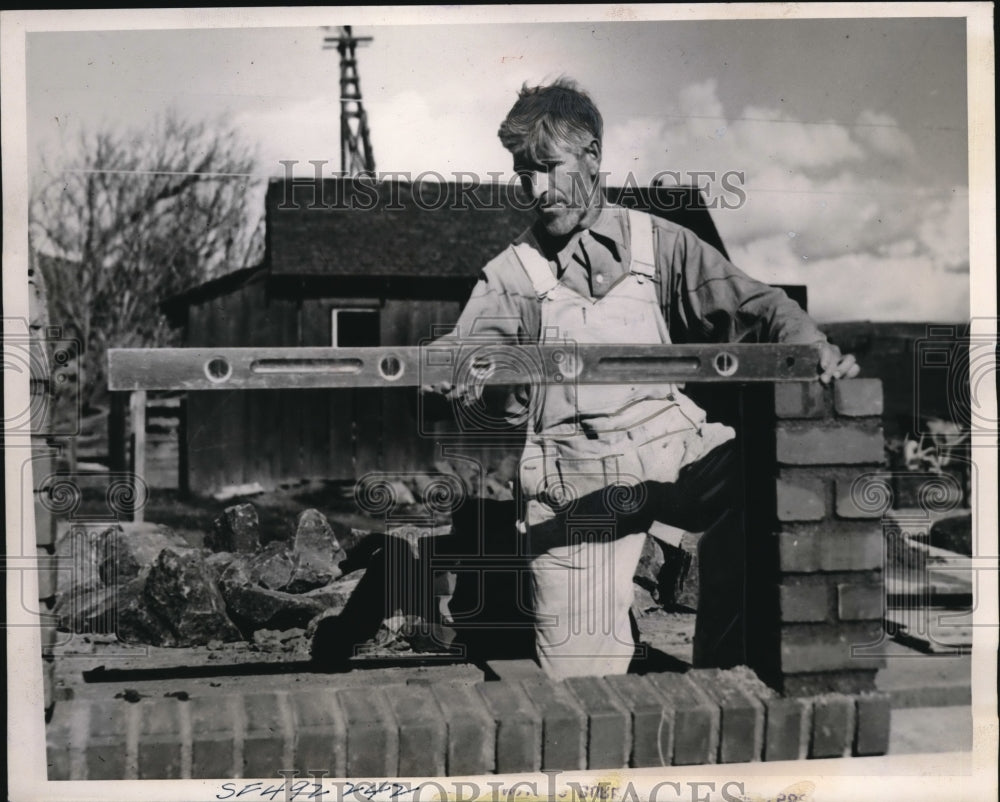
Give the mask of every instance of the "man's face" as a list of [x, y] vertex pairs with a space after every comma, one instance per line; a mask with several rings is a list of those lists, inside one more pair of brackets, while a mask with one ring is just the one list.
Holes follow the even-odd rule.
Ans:
[[546, 232], [552, 237], [565, 237], [592, 224], [599, 214], [600, 204], [600, 188], [598, 184], [600, 161], [600, 145], [595, 140], [588, 146], [583, 147], [566, 143], [555, 143], [536, 164], [522, 154], [514, 155], [514, 168], [521, 180], [522, 187], [534, 200], [533, 206]]

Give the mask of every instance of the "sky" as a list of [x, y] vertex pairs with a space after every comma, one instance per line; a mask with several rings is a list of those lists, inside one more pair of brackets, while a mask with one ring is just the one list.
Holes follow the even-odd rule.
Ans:
[[[752, 275], [768, 282], [808, 285], [810, 313], [820, 321], [863, 320], [959, 321], [969, 317], [969, 201], [965, 19], [847, 19], [578, 21], [553, 23], [359, 24], [332, 8], [309, 26], [29, 32], [26, 53], [29, 165], [37, 171], [40, 153], [59, 157], [78, 126], [140, 127], [170, 108], [191, 119], [230, 119], [259, 150], [258, 175], [282, 175], [281, 160], [296, 160], [311, 175], [309, 160], [327, 160], [329, 173], [339, 166], [338, 54], [322, 48], [323, 25], [355, 24], [355, 34], [374, 38], [357, 52], [360, 79], [378, 171], [440, 174], [510, 172], [510, 161], [495, 134], [522, 83], [540, 84], [566, 74], [592, 95], [605, 120], [603, 168], [610, 184], [647, 183], [660, 171], [714, 171], [716, 179], [701, 178], [710, 198], [725, 198], [735, 207], [711, 211], [733, 262]], [[739, 203], [719, 185], [724, 173], [744, 190]]]

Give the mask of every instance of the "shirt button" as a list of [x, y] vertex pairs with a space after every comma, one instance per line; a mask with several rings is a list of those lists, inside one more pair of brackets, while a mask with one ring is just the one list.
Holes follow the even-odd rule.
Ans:
[[594, 279], [597, 284], [603, 284], [605, 280], [604, 275], [599, 273], [595, 275]]

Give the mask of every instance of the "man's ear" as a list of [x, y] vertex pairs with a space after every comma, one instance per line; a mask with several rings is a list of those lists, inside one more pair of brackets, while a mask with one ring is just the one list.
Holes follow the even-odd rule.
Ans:
[[593, 138], [588, 144], [583, 147], [582, 153], [591, 164], [595, 175], [599, 172], [602, 152], [601, 143]]

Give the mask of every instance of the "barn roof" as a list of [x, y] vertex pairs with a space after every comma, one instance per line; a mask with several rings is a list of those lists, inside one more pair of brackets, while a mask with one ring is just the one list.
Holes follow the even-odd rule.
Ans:
[[[264, 263], [215, 278], [167, 299], [160, 305], [174, 324], [179, 326], [189, 305], [226, 294], [255, 281], [329, 280], [347, 276], [368, 279], [441, 279], [450, 284], [474, 282], [484, 264], [506, 247], [534, 219], [522, 196], [506, 184], [483, 184], [473, 187], [449, 183], [420, 184], [380, 182], [333, 178], [320, 180], [276, 179], [270, 182], [266, 198], [266, 249]], [[630, 187], [604, 189], [609, 200], [630, 208], [640, 208], [688, 228], [726, 255], [726, 250], [700, 193], [694, 187]]]
[[[521, 194], [508, 184], [412, 183], [333, 178], [324, 180], [276, 179], [269, 184], [266, 202], [267, 259], [272, 275], [299, 276], [341, 275], [475, 278], [484, 264], [509, 244], [534, 219]], [[720, 237], [699, 193], [692, 187], [646, 188], [606, 188], [607, 198], [624, 206], [641, 208], [685, 226], [725, 253]]]

